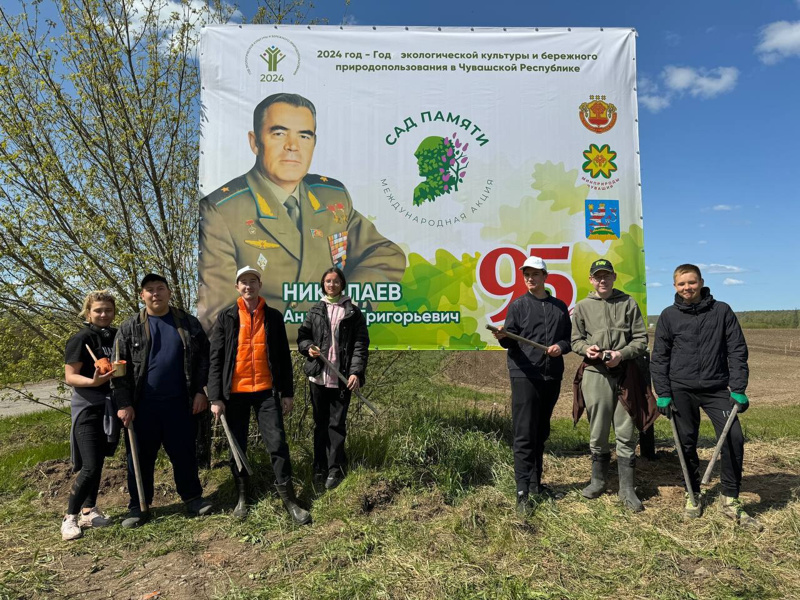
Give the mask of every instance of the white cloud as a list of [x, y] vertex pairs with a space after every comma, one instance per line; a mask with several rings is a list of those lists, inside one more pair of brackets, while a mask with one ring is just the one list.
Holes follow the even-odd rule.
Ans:
[[720, 67], [709, 69], [669, 65], [665, 67], [659, 77], [659, 82], [644, 76], [639, 78], [637, 89], [639, 93], [638, 98], [642, 106], [654, 113], [658, 113], [671, 105], [673, 100], [676, 96], [687, 95], [704, 99], [708, 99], [730, 91], [736, 86], [740, 70], [734, 67]]
[[719, 204], [712, 207], [712, 210], [717, 211], [729, 211], [733, 210], [733, 206], [724, 204]]
[[651, 282], [653, 283], [648, 283], [647, 282], [646, 287], [657, 288], [663, 287], [663, 284], [659, 282]]
[[738, 79], [739, 71], [736, 67], [719, 67], [711, 69], [671, 66], [666, 66], [663, 72], [663, 78], [668, 89], [681, 93], [687, 93], [692, 96], [707, 99], [731, 91], [736, 85]]
[[161, 53], [167, 53], [172, 49], [177, 49], [182, 42], [182, 31], [188, 35], [188, 47], [195, 52], [199, 39], [200, 31], [203, 26], [222, 23], [229, 21], [241, 21], [242, 12], [226, 2], [222, 2], [218, 12], [210, 8], [204, 0], [189, 0], [183, 4], [180, 0], [135, 0], [126, 7], [129, 26], [134, 35], [140, 35], [146, 26], [152, 28], [151, 18], [155, 15], [159, 24], [158, 28], [163, 37], [159, 45]]
[[697, 243], [700, 245], [704, 245], [707, 244], [707, 240], [699, 240]]
[[342, 21], [342, 25], [350, 25], [350, 26], [359, 24], [355, 16], [351, 14], [347, 14], [349, 15], [345, 15]]
[[759, 33], [760, 41], [754, 50], [761, 61], [769, 65], [774, 64], [785, 58], [793, 56], [800, 56], [800, 21], [791, 22], [787, 21], [777, 21], [764, 26]]
[[743, 268], [737, 266], [714, 263], [710, 264], [705, 264], [699, 263], [697, 266], [704, 272], [711, 274], [738, 273], [744, 272]]
[[731, 278], [725, 278], [722, 284], [728, 286], [733, 285], [743, 285], [745, 282], [742, 280]]
[[641, 104], [642, 104], [653, 113], [657, 113], [670, 105], [670, 101], [669, 98], [650, 95], [640, 95], [638, 98]]

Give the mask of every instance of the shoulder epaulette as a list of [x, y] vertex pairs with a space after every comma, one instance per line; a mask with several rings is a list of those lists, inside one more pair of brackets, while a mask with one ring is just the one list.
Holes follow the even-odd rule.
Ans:
[[305, 176], [304, 181], [309, 187], [328, 187], [336, 189], [344, 189], [345, 186], [339, 181], [330, 177], [313, 174], [309, 174]]
[[245, 192], [249, 192], [250, 189], [245, 176], [243, 175], [234, 179], [217, 189], [207, 196], [209, 203], [216, 206], [220, 206], [229, 200]]

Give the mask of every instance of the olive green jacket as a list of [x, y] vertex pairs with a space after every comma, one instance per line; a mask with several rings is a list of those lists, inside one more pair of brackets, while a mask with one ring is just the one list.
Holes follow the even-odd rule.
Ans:
[[[610, 297], [604, 301], [596, 292], [591, 292], [585, 299], [578, 302], [573, 310], [571, 345], [575, 353], [586, 356], [586, 349], [595, 344], [602, 350], [615, 350], [620, 352], [623, 360], [635, 359], [647, 353], [647, 332], [641, 312], [635, 300], [624, 292], [614, 289]], [[590, 370], [601, 371], [596, 366], [588, 366]]]
[[343, 184], [331, 178], [308, 174], [298, 186], [301, 226], [299, 230], [282, 203], [277, 200], [259, 171], [255, 167], [247, 173], [230, 181], [200, 201], [200, 216], [198, 316], [206, 330], [210, 329], [220, 311], [238, 299], [234, 278], [237, 270], [248, 265], [262, 272], [262, 295], [270, 305], [284, 313], [287, 308], [306, 312], [317, 300], [316, 295], [303, 302], [283, 300], [284, 283], [319, 283], [324, 271], [334, 265], [343, 269], [348, 283], [399, 281], [405, 271], [406, 257], [401, 248], [381, 235], [370, 221], [353, 208], [351, 197]]

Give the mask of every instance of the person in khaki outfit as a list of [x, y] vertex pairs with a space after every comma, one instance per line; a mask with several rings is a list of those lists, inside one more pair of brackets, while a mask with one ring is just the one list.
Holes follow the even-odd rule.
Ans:
[[263, 284], [261, 295], [269, 304], [283, 312], [288, 308], [304, 311], [317, 301], [315, 297], [303, 303], [283, 301], [283, 283], [316, 282], [320, 272], [332, 267], [341, 268], [350, 282], [399, 282], [405, 270], [406, 258], [401, 248], [381, 235], [370, 221], [354, 209], [349, 193], [343, 184], [331, 178], [308, 173], [316, 143], [316, 110], [311, 102], [298, 94], [278, 93], [265, 98], [254, 108], [253, 129], [248, 134], [251, 149], [257, 158], [251, 170], [220, 187], [200, 201], [199, 280], [198, 315], [205, 328], [210, 328], [220, 310], [237, 300], [229, 282], [230, 274], [245, 265], [258, 266]]
[[576, 304], [573, 314], [571, 343], [573, 352], [584, 356], [585, 365], [581, 386], [590, 426], [590, 449], [592, 456], [592, 482], [581, 492], [585, 498], [598, 498], [605, 490], [610, 462], [609, 434], [612, 423], [615, 431], [619, 478], [619, 497], [627, 507], [637, 512], [644, 509], [634, 490], [637, 430], [632, 417], [618, 400], [617, 390], [621, 376], [625, 371], [620, 365], [625, 361], [633, 360], [647, 353], [647, 332], [641, 312], [634, 298], [613, 288], [616, 277], [612, 262], [601, 258], [590, 266], [590, 281], [595, 291]]

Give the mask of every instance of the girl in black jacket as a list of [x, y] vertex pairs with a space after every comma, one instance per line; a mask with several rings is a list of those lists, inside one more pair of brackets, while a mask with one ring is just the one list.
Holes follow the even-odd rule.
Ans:
[[[320, 284], [323, 292], [323, 299], [310, 308], [298, 333], [298, 350], [308, 358], [303, 369], [309, 377], [315, 426], [314, 433], [314, 478], [319, 482], [325, 477], [325, 489], [333, 489], [342, 482], [346, 459], [344, 449], [346, 433], [346, 419], [352, 392], [357, 390], [364, 384], [368, 355], [369, 337], [365, 318], [360, 310], [344, 292], [346, 288], [345, 276], [339, 268], [332, 267], [323, 274]], [[321, 352], [348, 380], [346, 386], [319, 358]]]
[[71, 450], [73, 467], [79, 473], [69, 496], [68, 510], [61, 527], [62, 539], [70, 540], [82, 537], [82, 528], [107, 526], [110, 522], [96, 507], [96, 503], [105, 456], [113, 454], [119, 436], [119, 426], [111, 400], [110, 379], [113, 375], [113, 370], [103, 374], [88, 350], [98, 359], [112, 358], [112, 348], [116, 329], [109, 326], [115, 317], [115, 298], [106, 291], [94, 291], [87, 295], [80, 316], [86, 319], [84, 327], [67, 341], [65, 352], [65, 382], [74, 388], [71, 400], [72, 425], [71, 434]]

